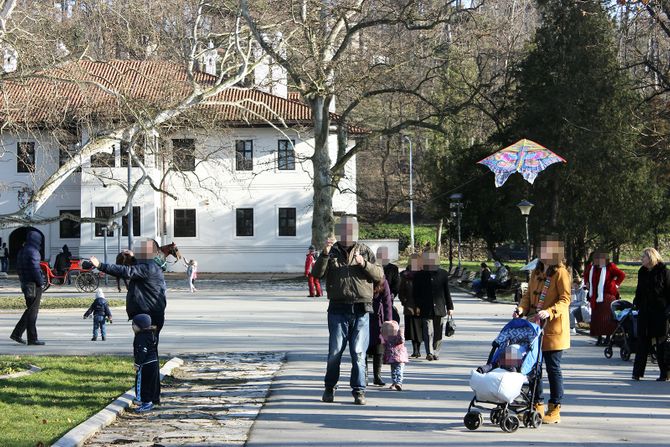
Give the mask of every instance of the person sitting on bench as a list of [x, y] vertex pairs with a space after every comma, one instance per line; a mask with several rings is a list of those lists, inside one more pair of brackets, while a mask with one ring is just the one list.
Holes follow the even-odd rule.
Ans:
[[495, 274], [492, 274], [489, 280], [486, 285], [487, 295], [487, 301], [496, 301], [496, 290], [506, 288], [510, 285], [511, 281], [509, 277], [509, 270], [503, 264], [496, 260], [495, 265], [496, 270]]

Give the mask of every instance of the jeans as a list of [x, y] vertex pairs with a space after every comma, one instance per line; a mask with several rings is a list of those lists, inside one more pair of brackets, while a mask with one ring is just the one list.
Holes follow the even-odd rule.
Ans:
[[391, 371], [392, 383], [402, 385], [404, 376], [404, 363], [392, 363], [391, 366]]
[[[542, 353], [543, 356], [550, 388], [550, 397], [549, 402], [553, 404], [560, 404], [563, 397], [563, 380], [561, 368], [562, 350], [556, 351], [546, 351]], [[536, 400], [540, 402], [543, 392], [542, 375], [542, 371], [540, 368], [540, 373], [536, 383]]]
[[369, 343], [369, 313], [357, 313], [352, 312], [344, 313], [335, 313], [328, 311], [329, 349], [325, 379], [325, 388], [335, 388], [339, 379], [342, 355], [348, 343], [350, 355], [352, 360], [352, 367], [350, 379], [350, 385], [354, 394], [365, 391], [366, 385], [365, 367], [366, 359], [366, 353]]
[[93, 337], [96, 338], [97, 336], [97, 331], [99, 327], [102, 338], [106, 337], [106, 332], [105, 315], [94, 315], [93, 318]]
[[36, 327], [36, 322], [40, 306], [42, 294], [42, 288], [34, 283], [31, 284], [35, 284], [35, 297], [31, 297], [25, 296], [26, 292], [25, 285], [22, 284], [22, 290], [24, 294], [26, 305], [26, 309], [11, 334], [16, 337], [22, 337], [23, 333], [27, 331], [27, 340], [30, 342], [39, 340]]
[[474, 279], [471, 286], [472, 291], [476, 294], [479, 294], [482, 290], [484, 286], [481, 279]]
[[9, 258], [2, 258], [0, 261], [0, 271], [4, 272], [8, 272], [9, 260]]

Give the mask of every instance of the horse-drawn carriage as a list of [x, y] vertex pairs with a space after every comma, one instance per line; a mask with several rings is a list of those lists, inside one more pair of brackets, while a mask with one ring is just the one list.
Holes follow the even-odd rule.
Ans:
[[45, 292], [51, 285], [62, 285], [73, 281], [78, 291], [83, 292], [93, 292], [99, 287], [99, 277], [100, 273], [92, 271], [93, 269], [86, 269], [82, 267], [80, 259], [71, 259], [70, 264], [67, 270], [61, 274], [52, 270], [48, 262], [43, 261], [39, 263], [43, 280], [43, 286], [42, 288]]

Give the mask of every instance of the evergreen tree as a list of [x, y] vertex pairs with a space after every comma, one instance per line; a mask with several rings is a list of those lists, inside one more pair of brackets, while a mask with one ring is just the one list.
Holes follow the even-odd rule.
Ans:
[[538, 4], [542, 13], [542, 25], [538, 30], [529, 55], [521, 65], [518, 75], [519, 86], [517, 116], [507, 135], [508, 142], [523, 137], [532, 139], [555, 151], [567, 160], [567, 165], [553, 166], [539, 176], [531, 191], [531, 200], [537, 205], [533, 210], [534, 234], [558, 233], [568, 241], [572, 259], [584, 258], [588, 244], [596, 242], [613, 247], [630, 240], [643, 229], [650, 215], [645, 205], [652, 192], [649, 165], [633, 154], [637, 139], [632, 111], [638, 102], [625, 72], [620, 69], [617, 59], [613, 23], [600, 2], [575, 0], [539, 0]]

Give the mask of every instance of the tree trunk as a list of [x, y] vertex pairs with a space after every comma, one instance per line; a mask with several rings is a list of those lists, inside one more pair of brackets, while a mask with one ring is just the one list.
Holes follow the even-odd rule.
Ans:
[[331, 161], [328, 142], [330, 122], [328, 111], [330, 99], [322, 97], [315, 97], [309, 103], [312, 110], [314, 127], [314, 153], [312, 157], [312, 163], [314, 172], [313, 181], [313, 207], [312, 230], [312, 243], [317, 247], [324, 247], [327, 238], [333, 235], [333, 220], [332, 200], [334, 189], [332, 183]]
[[436, 234], [436, 250], [439, 260], [439, 258], [441, 254], [441, 241], [443, 226], [443, 221], [442, 217], [439, 221]]

